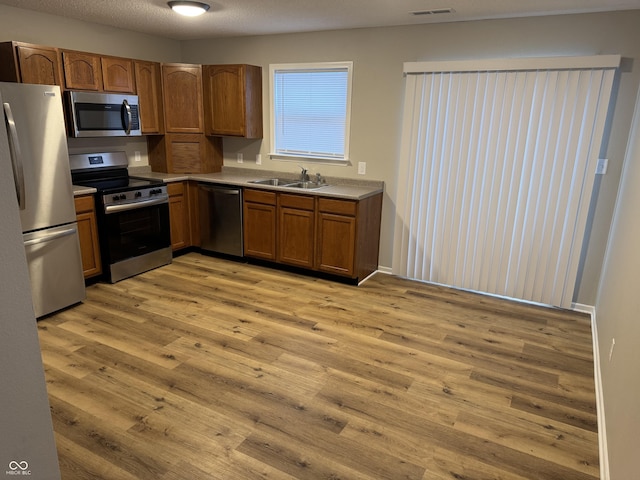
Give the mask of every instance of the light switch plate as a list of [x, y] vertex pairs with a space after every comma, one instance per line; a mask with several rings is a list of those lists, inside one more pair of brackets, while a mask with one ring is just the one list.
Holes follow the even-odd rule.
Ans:
[[358, 174], [363, 175], [367, 174], [366, 173], [366, 162], [358, 162]]

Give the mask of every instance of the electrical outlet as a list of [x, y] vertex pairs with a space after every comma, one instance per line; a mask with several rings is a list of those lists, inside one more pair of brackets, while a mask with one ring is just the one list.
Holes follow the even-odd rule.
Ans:
[[237, 163], [243, 163], [243, 154], [241, 153], [237, 153]]
[[608, 163], [608, 159], [604, 158], [606, 159], [598, 159], [596, 170], [596, 174], [601, 174], [603, 175], [607, 173]]
[[366, 162], [358, 162], [358, 174], [361, 175], [365, 175], [366, 173]]
[[609, 353], [609, 361], [611, 361], [614, 349], [616, 342], [615, 343], [615, 338], [612, 338], [612, 341]]
[[135, 162], [141, 162], [141, 152], [139, 151], [135, 151], [134, 154], [134, 158]]
[[261, 154], [256, 154], [256, 165], [261, 165], [262, 163], [262, 159]]

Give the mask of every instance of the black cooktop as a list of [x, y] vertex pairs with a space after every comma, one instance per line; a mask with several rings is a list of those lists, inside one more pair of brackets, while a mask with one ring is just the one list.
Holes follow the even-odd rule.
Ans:
[[84, 179], [80, 180], [73, 180], [73, 184], [77, 185], [96, 188], [100, 194], [104, 194], [129, 191], [166, 185], [161, 181], [141, 179], [133, 177], [120, 178], [106, 178], [91, 180]]
[[105, 194], [117, 192], [122, 192], [147, 188], [151, 188], [164, 185], [166, 184], [159, 180], [150, 180], [134, 177], [130, 177], [126, 168], [108, 168], [106, 169], [100, 169], [72, 171], [72, 183], [77, 185], [96, 188], [100, 194]]

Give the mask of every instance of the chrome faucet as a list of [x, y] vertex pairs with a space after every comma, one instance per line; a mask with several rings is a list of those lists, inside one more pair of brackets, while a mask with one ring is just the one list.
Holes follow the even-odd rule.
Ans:
[[301, 168], [300, 179], [301, 182], [305, 182], [309, 181], [309, 176], [307, 172], [308, 172], [306, 168], [300, 165], [297, 165]]

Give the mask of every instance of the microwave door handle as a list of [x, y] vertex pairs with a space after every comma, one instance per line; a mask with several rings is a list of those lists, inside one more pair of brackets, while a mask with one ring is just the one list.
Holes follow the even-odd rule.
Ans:
[[10, 154], [18, 203], [21, 211], [25, 209], [25, 186], [24, 171], [21, 151], [18, 136], [17, 129], [11, 108], [10, 103], [3, 103], [4, 114], [9, 140]]
[[126, 117], [125, 126], [124, 124], [126, 134], [130, 134], [132, 121], [131, 108], [126, 99], [124, 100], [123, 101], [123, 107]]

